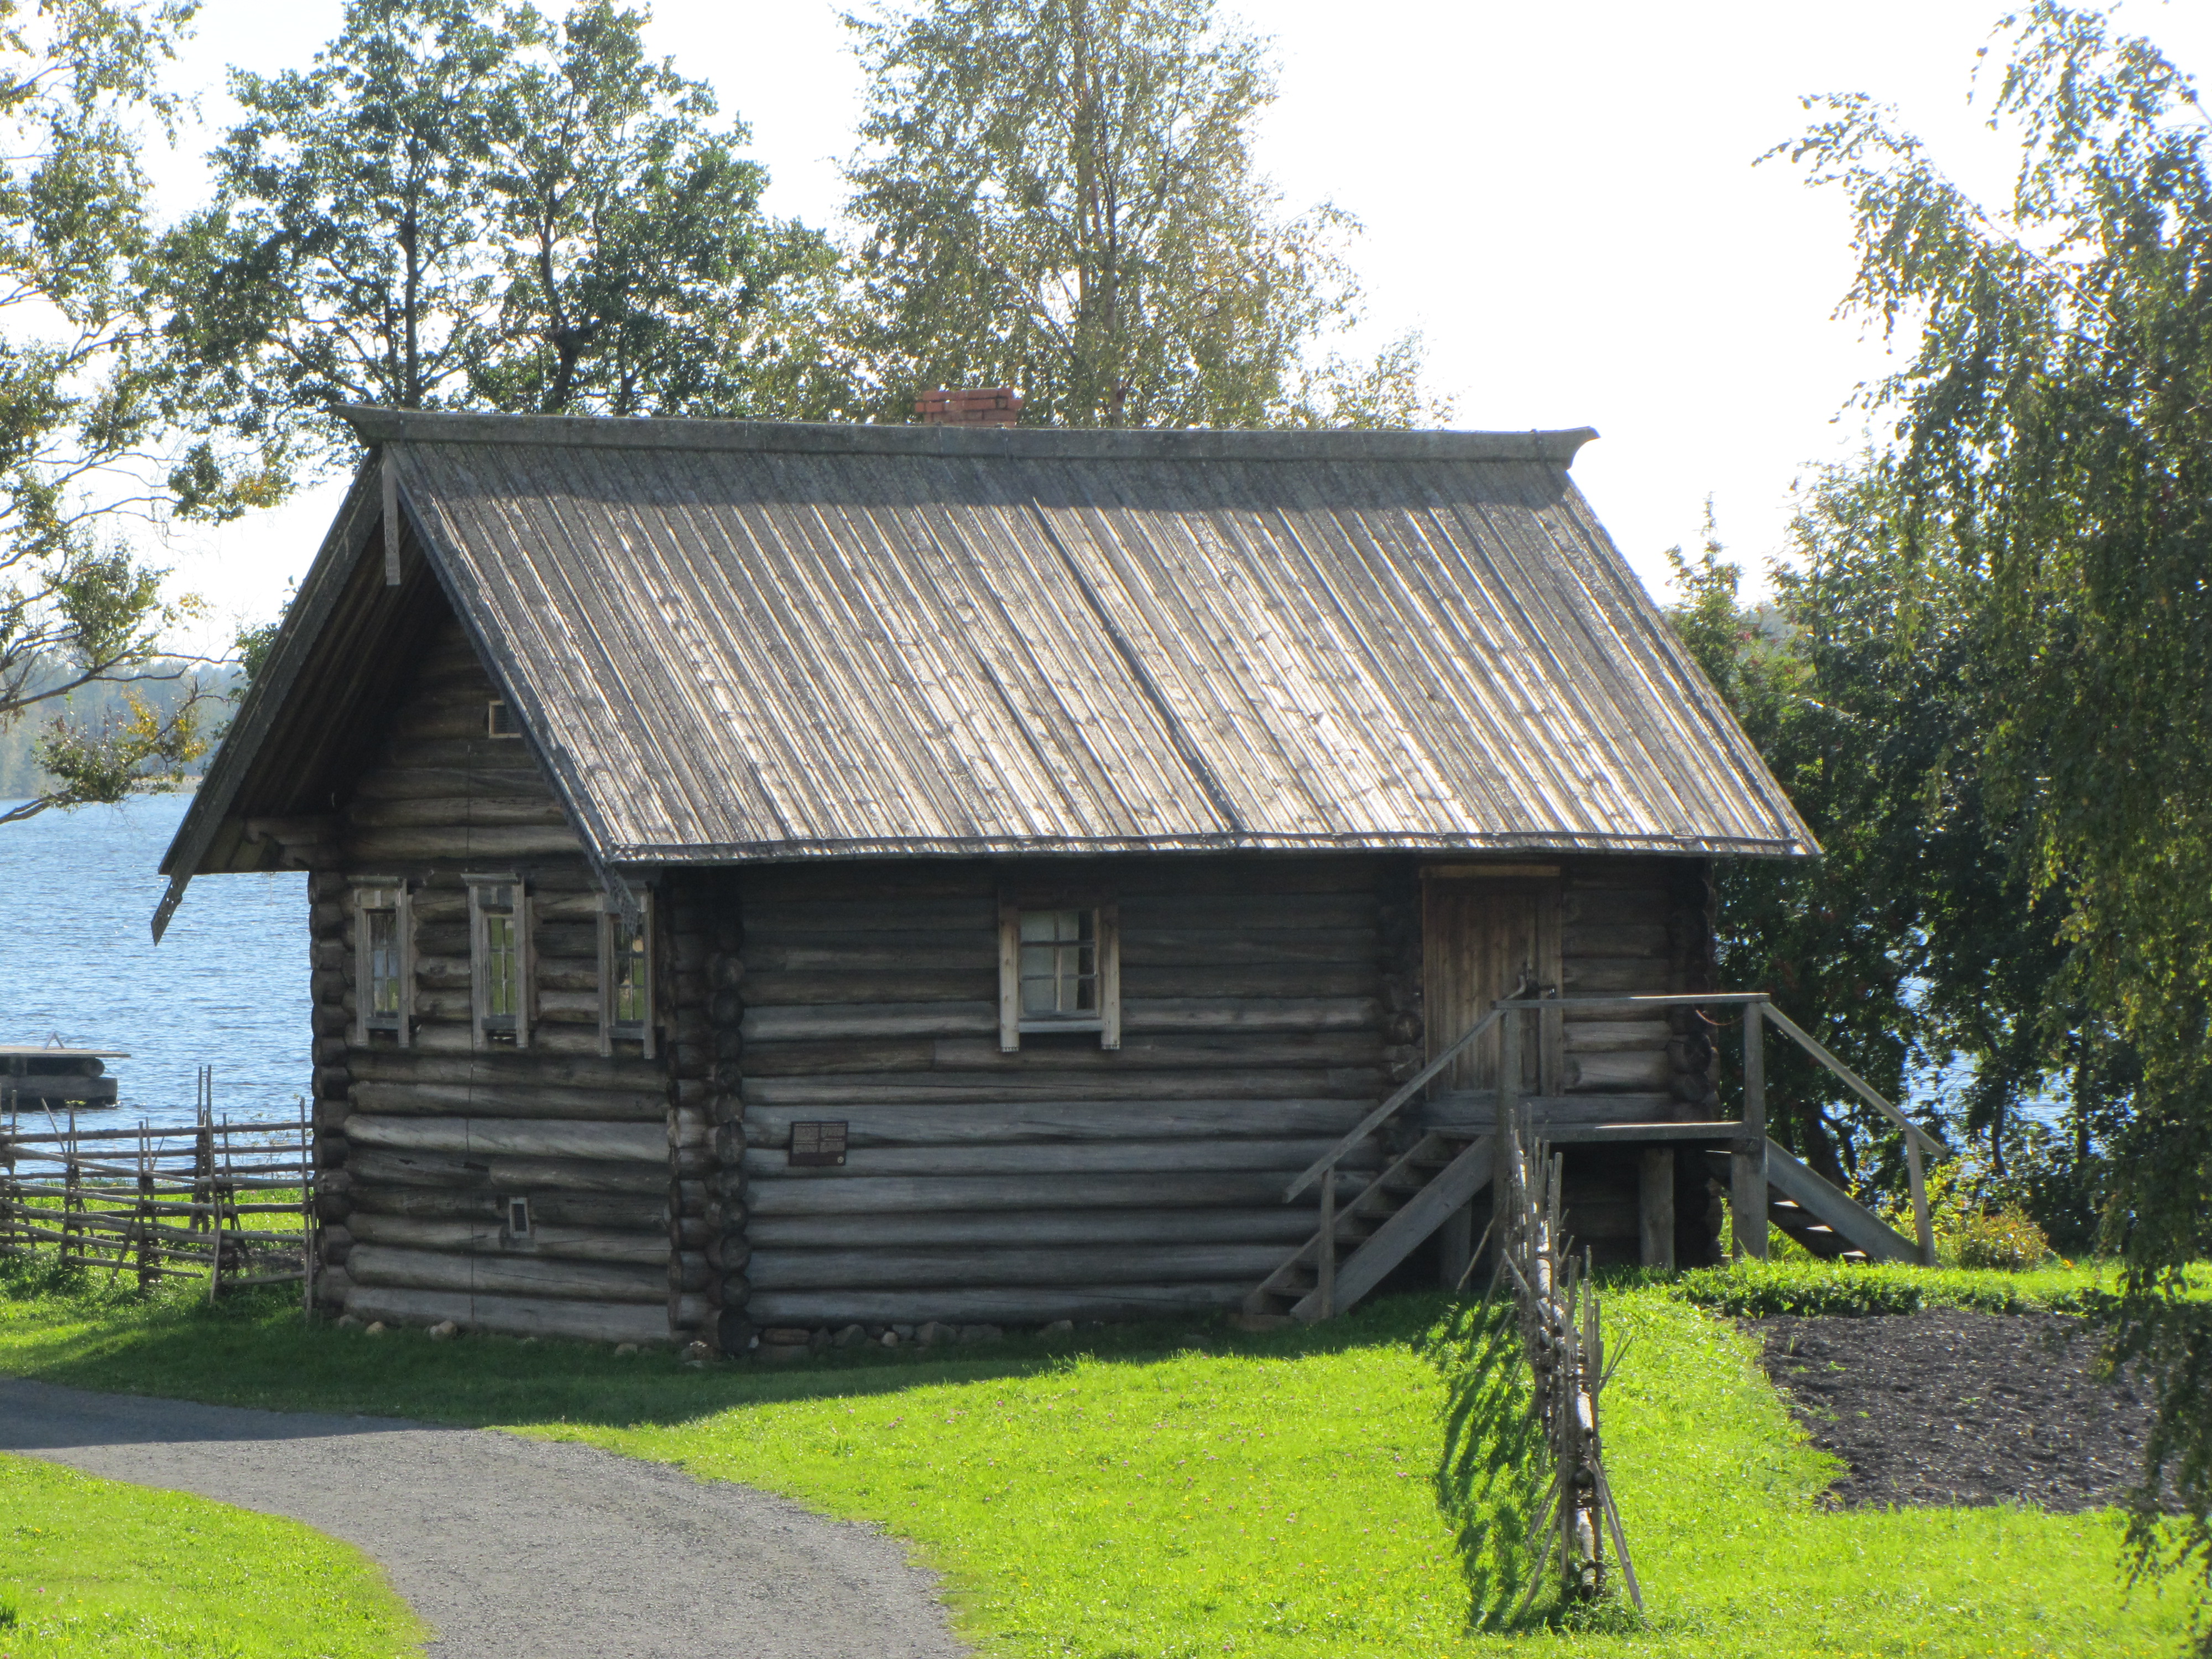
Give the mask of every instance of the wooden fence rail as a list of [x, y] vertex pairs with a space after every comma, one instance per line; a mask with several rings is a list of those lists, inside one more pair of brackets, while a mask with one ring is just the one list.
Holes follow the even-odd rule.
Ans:
[[[51, 1253], [64, 1266], [106, 1269], [111, 1281], [128, 1269], [143, 1287], [168, 1278], [204, 1279], [210, 1302], [226, 1287], [300, 1282], [304, 1309], [311, 1308], [317, 1239], [311, 1127], [303, 1105], [297, 1119], [233, 1121], [214, 1110], [210, 1075], [203, 1067], [196, 1121], [190, 1126], [79, 1129], [73, 1110], [60, 1119], [42, 1109], [27, 1119], [10, 1093], [0, 1093], [0, 1255]], [[298, 1232], [248, 1224], [247, 1218], [299, 1215]], [[299, 1261], [269, 1260], [296, 1245]], [[281, 1200], [241, 1196], [283, 1192]]]

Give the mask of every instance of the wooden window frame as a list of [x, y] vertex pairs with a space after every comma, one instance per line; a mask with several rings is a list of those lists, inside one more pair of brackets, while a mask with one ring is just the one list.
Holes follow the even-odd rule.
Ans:
[[[489, 699], [487, 704], [487, 738], [495, 740], [520, 740], [523, 734], [515, 719], [512, 703], [507, 698], [495, 696]], [[507, 717], [507, 728], [501, 729], [501, 716], [503, 711]]]
[[[398, 1047], [410, 1047], [414, 1015], [415, 957], [410, 885], [403, 878], [357, 879], [351, 893], [355, 927], [355, 1013], [351, 1040], [356, 1046], [368, 1047], [372, 1031], [392, 1031]], [[391, 1022], [371, 1012], [372, 965], [371, 914], [393, 914], [398, 957], [399, 1006]]]
[[536, 992], [532, 897], [522, 876], [511, 874], [465, 874], [462, 877], [468, 890], [471, 1047], [477, 1051], [507, 1046], [494, 1040], [507, 1036], [506, 1029], [489, 1026], [488, 968], [489, 953], [486, 922], [496, 911], [486, 908], [484, 890], [506, 885], [513, 890], [511, 915], [515, 925], [516, 991], [513, 1047], [518, 1050], [529, 1048]]
[[652, 892], [648, 888], [637, 894], [643, 940], [645, 1018], [640, 1022], [619, 1022], [615, 1016], [617, 984], [616, 971], [617, 945], [623, 918], [614, 897], [607, 896], [599, 920], [599, 1054], [611, 1056], [616, 1041], [640, 1041], [644, 1058], [656, 1057], [655, 1017], [657, 1013], [657, 932]]
[[[999, 907], [999, 950], [1000, 969], [999, 1033], [1001, 1053], [1018, 1053], [1023, 1036], [1097, 1032], [1102, 1050], [1118, 1050], [1121, 1045], [1121, 1023], [1118, 906], [1112, 896], [1089, 890], [1075, 892], [1037, 889], [1001, 891]], [[1098, 1011], [1095, 1018], [1024, 1018], [1021, 1008], [1021, 918], [1024, 911], [1090, 910], [1097, 959]]]

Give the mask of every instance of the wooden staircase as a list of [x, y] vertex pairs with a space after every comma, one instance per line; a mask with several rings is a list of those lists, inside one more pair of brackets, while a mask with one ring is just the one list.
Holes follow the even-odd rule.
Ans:
[[1246, 1298], [1243, 1311], [1251, 1316], [1287, 1316], [1304, 1322], [1323, 1318], [1353, 1305], [1492, 1181], [1491, 1138], [1431, 1131], [1424, 1134], [1346, 1202], [1331, 1204], [1325, 1196], [1323, 1222], [1306, 1242]]
[[[1948, 1149], [1875, 1091], [1760, 993], [1717, 993], [1535, 999], [1524, 993], [1502, 1000], [1289, 1185], [1286, 1203], [1318, 1182], [1321, 1212], [1316, 1231], [1244, 1299], [1246, 1316], [1315, 1321], [1352, 1307], [1492, 1181], [1492, 1139], [1473, 1123], [1399, 1121], [1397, 1133], [1413, 1143], [1346, 1200], [1342, 1160], [1432, 1087], [1458, 1055], [1500, 1018], [1507, 1019], [1500, 1076], [1519, 1076], [1516, 1024], [1523, 1016], [1569, 1006], [1634, 1016], [1676, 1006], [1717, 1003], [1738, 1006], [1743, 1014], [1745, 1111], [1741, 1121], [1547, 1121], [1553, 1114], [1576, 1112], [1597, 1097], [1528, 1098], [1535, 1131], [1557, 1145], [1672, 1146], [1705, 1156], [1747, 1218], [1763, 1197], [1766, 1218], [1818, 1257], [1850, 1261], [1934, 1261], [1923, 1176], [1923, 1155], [1944, 1156]], [[1766, 1137], [1761, 1031], [1768, 1024], [1796, 1042], [1903, 1131], [1918, 1243], [1906, 1238]], [[1764, 1257], [1767, 1230], [1754, 1224], [1737, 1229], [1738, 1251]], [[1497, 1102], [1493, 1110], [1520, 1110], [1510, 1097]]]
[[[1878, 1261], [1915, 1262], [1920, 1259], [1919, 1248], [1771, 1139], [1766, 1146], [1767, 1212], [1770, 1221], [1817, 1257], [1864, 1264]], [[1730, 1176], [1728, 1154], [1707, 1152], [1707, 1163], [1723, 1184]]]

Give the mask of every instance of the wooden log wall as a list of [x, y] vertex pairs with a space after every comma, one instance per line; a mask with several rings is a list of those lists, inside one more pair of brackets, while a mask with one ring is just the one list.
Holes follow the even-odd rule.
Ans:
[[[635, 1041], [599, 1051], [599, 887], [538, 763], [525, 742], [489, 736], [486, 710], [495, 691], [459, 626], [449, 622], [425, 643], [374, 763], [361, 777], [311, 880], [314, 947], [315, 1102], [326, 1293], [362, 1318], [458, 1323], [516, 1334], [667, 1341], [708, 1322], [706, 1211], [710, 1036], [701, 987], [707, 951], [697, 907], [664, 907], [656, 967], [665, 1057], [647, 1058]], [[473, 1048], [466, 874], [514, 873], [531, 895], [533, 1015], [526, 1048]], [[415, 1024], [406, 1046], [385, 1031], [353, 1042], [356, 951], [351, 889], [367, 878], [398, 877], [412, 888]], [[511, 1198], [527, 1198], [533, 1227], [526, 1241], [504, 1226]]]
[[[1571, 996], [1643, 992], [1679, 994], [1717, 989], [1713, 951], [1713, 889], [1705, 860], [1619, 858], [1570, 861], [1562, 875], [1562, 993]], [[1648, 1020], [1626, 1020], [1601, 1012], [1585, 1017], [1570, 1009], [1563, 1023], [1563, 1088], [1614, 1102], [1606, 1116], [1706, 1120], [1718, 1111], [1713, 1017], [1729, 1018], [1729, 1011], [1680, 1008]], [[1638, 1219], [1643, 1154], [1629, 1148], [1581, 1147], [1569, 1150], [1565, 1197], [1570, 1231], [1603, 1262], [1633, 1263], [1642, 1255]], [[1675, 1255], [1684, 1267], [1719, 1259], [1703, 1160], [1678, 1156], [1674, 1173]]]
[[[738, 1063], [718, 1086], [716, 1139], [725, 1261], [742, 1215], [744, 1321], [728, 1320], [724, 1342], [751, 1326], [1105, 1318], [1231, 1307], [1316, 1224], [1312, 1204], [1280, 1201], [1286, 1182], [1381, 1097], [1419, 1039], [1410, 1006], [1386, 1012], [1385, 981], [1403, 972], [1411, 876], [1371, 857], [1271, 860], [1188, 856], [1021, 872], [955, 862], [762, 868], [738, 878], [744, 933], [717, 1016], [735, 1017]], [[996, 1035], [998, 888], [1022, 878], [1097, 883], [1120, 907], [1122, 1048], [1103, 1052], [1096, 1034], [1024, 1035], [1020, 1053], [1002, 1054]], [[850, 1148], [842, 1168], [793, 1167], [789, 1158], [794, 1122], [845, 1123]], [[739, 1281], [732, 1270], [720, 1294], [733, 1307]]]

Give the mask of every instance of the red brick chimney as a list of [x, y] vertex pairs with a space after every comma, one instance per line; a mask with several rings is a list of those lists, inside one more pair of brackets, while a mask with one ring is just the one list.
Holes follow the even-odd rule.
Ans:
[[915, 399], [915, 410], [918, 422], [926, 424], [1012, 427], [1018, 425], [1023, 399], [1012, 387], [1000, 386], [953, 389], [937, 388], [920, 393]]

